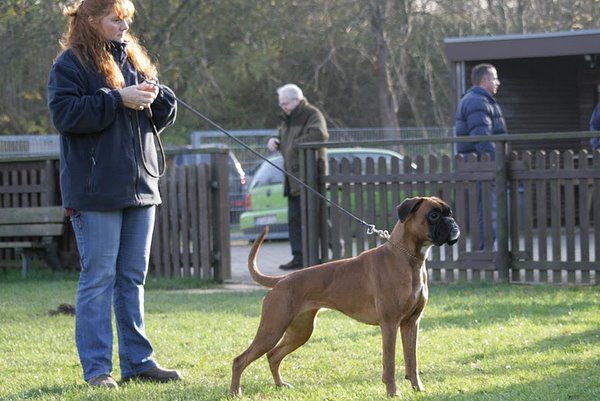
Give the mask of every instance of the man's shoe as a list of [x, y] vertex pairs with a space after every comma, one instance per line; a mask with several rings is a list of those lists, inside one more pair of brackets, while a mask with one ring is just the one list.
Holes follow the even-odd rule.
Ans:
[[284, 270], [296, 270], [301, 269], [303, 268], [303, 264], [300, 262], [293, 260], [285, 264], [281, 265], [280, 264], [279, 269]]
[[122, 380], [125, 382], [132, 380], [138, 380], [154, 382], [164, 383], [172, 381], [177, 381], [182, 379], [182, 375], [176, 370], [165, 369], [161, 367], [157, 366], [137, 375], [131, 376]]
[[104, 374], [105, 375], [100, 375], [93, 378], [88, 381], [88, 385], [91, 387], [104, 388], [113, 388], [117, 389], [118, 388], [118, 384], [117, 383], [112, 376]]

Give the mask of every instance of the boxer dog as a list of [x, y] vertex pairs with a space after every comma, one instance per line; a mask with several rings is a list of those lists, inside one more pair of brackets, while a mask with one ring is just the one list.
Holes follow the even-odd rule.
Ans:
[[427, 274], [425, 260], [431, 246], [452, 245], [457, 242], [460, 232], [449, 207], [444, 201], [435, 197], [417, 197], [404, 200], [397, 208], [398, 221], [386, 242], [355, 257], [333, 261], [297, 271], [284, 276], [268, 276], [261, 273], [256, 264], [258, 250], [267, 233], [267, 228], [255, 241], [249, 254], [248, 265], [251, 276], [258, 283], [270, 289], [263, 302], [261, 320], [254, 339], [250, 346], [233, 361], [230, 395], [241, 395], [240, 380], [243, 371], [251, 363], [266, 353], [276, 386], [291, 386], [280, 377], [279, 366], [285, 357], [308, 341], [314, 329], [316, 315], [321, 308], [337, 310], [360, 322], [381, 327], [383, 351], [383, 378], [388, 396], [397, 396], [397, 387], [395, 379], [395, 353], [398, 328], [400, 328], [404, 356], [405, 376], [417, 392], [425, 390], [418, 373], [417, 350], [419, 323], [428, 298]]

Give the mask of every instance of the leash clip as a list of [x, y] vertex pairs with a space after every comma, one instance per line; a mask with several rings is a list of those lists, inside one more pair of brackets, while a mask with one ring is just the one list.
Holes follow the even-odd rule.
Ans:
[[386, 230], [379, 230], [375, 228], [375, 225], [367, 225], [367, 235], [371, 235], [375, 234], [379, 235], [379, 237], [387, 240], [390, 236], [388, 231]]

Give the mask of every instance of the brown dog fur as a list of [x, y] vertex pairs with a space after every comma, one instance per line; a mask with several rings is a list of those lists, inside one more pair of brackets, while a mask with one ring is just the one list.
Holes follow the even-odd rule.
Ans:
[[308, 341], [313, 332], [315, 318], [320, 308], [327, 308], [337, 310], [358, 321], [372, 325], [379, 325], [382, 333], [383, 351], [383, 379], [388, 396], [398, 395], [395, 379], [395, 359], [397, 332], [400, 327], [404, 355], [405, 375], [415, 390], [424, 391], [418, 372], [417, 350], [419, 323], [428, 298], [427, 274], [425, 260], [429, 248], [434, 244], [441, 245], [440, 240], [431, 238], [430, 212], [435, 209], [457, 228], [447, 243], [454, 244], [460, 232], [451, 216], [450, 208], [438, 197], [406, 199], [398, 208], [399, 221], [395, 226], [388, 241], [355, 257], [330, 262], [278, 277], [264, 275], [257, 269], [256, 258], [260, 245], [266, 236], [267, 230], [256, 240], [249, 255], [248, 264], [251, 276], [257, 283], [272, 289], [266, 296], [263, 302], [261, 319], [255, 338], [247, 350], [233, 360], [230, 395], [241, 395], [240, 381], [242, 372], [252, 362], [266, 353], [275, 384], [279, 386], [290, 386], [280, 377], [279, 366], [285, 357]]

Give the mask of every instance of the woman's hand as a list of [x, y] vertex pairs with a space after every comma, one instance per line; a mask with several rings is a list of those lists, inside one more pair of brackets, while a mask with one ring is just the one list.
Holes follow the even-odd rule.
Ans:
[[138, 110], [142, 110], [146, 108], [150, 108], [150, 106], [156, 98], [159, 92], [159, 88], [153, 85], [144, 82], [140, 84], [126, 87], [119, 90], [124, 106], [131, 109]]

